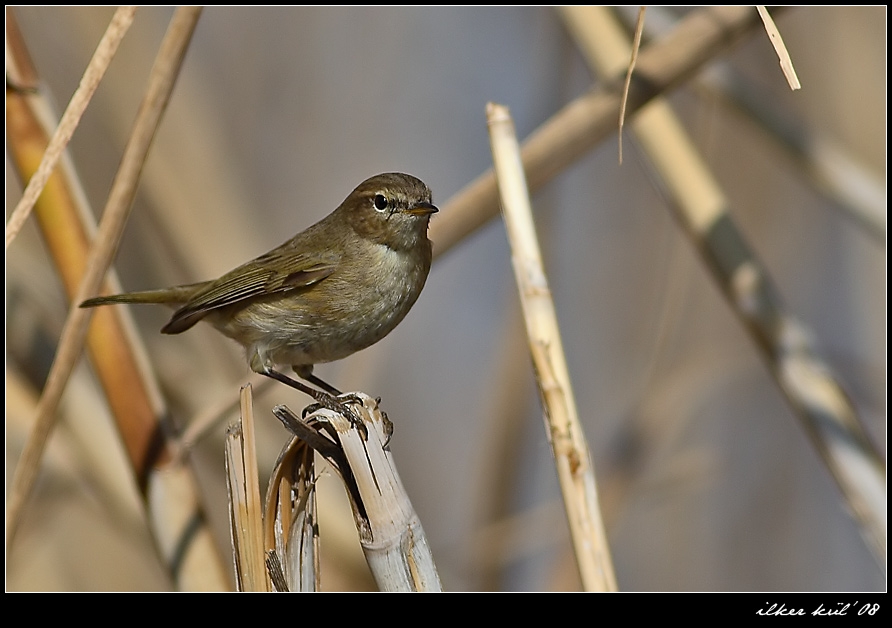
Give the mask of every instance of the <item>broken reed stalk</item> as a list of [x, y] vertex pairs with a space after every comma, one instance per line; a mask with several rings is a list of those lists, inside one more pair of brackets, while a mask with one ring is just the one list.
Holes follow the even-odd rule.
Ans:
[[421, 523], [410, 502], [397, 472], [390, 452], [386, 447], [392, 432], [392, 425], [378, 406], [377, 401], [362, 393], [352, 393], [361, 403], [351, 403], [350, 407], [359, 415], [361, 423], [326, 409], [319, 409], [301, 420], [284, 406], [277, 406], [273, 411], [292, 433], [305, 441], [332, 464], [344, 481], [351, 504], [363, 552], [380, 590], [391, 592], [435, 592], [441, 590], [441, 583]]
[[265, 500], [261, 500], [254, 424], [252, 386], [248, 384], [241, 389], [239, 419], [226, 430], [225, 455], [232, 549], [237, 591], [243, 592], [300, 591], [310, 592], [318, 590], [319, 574], [315, 492], [314, 454], [312, 449], [295, 437], [286, 446], [281, 453], [269, 480]]
[[[187, 465], [171, 460], [170, 444], [162, 439], [169, 426], [162, 426], [167, 413], [125, 312], [111, 308], [97, 313], [88, 337], [94, 367], [105, 389], [147, 509], [150, 527], [165, 565], [179, 590], [223, 590], [230, 586], [217, 549], [210, 534], [198, 496], [198, 485]], [[137, 175], [200, 10], [183, 8], [176, 13], [158, 55], [147, 94], [115, 181], [92, 252], [87, 244], [95, 229], [75, 176], [65, 158], [50, 178], [36, 205], [36, 214], [70, 299], [76, 304], [94, 293], [113, 252], [136, 185]], [[89, 313], [74, 306], [66, 322], [58, 352], [38, 407], [36, 423], [16, 469], [7, 504], [7, 545], [9, 549], [38, 469], [46, 441], [53, 428], [59, 398], [79, 353]], [[31, 177], [48, 141], [41, 123], [46, 106], [39, 92], [7, 91], [7, 117], [10, 153], [24, 180]], [[8, 62], [20, 67], [27, 63], [24, 43], [8, 46]], [[30, 67], [24, 75], [37, 76]], [[11, 18], [6, 28], [15, 26]]]
[[595, 476], [588, 447], [578, 417], [554, 307], [541, 259], [521, 158], [512, 120], [508, 108], [490, 102], [486, 109], [495, 171], [500, 192], [503, 215], [512, 253], [512, 261], [520, 295], [538, 385], [543, 405], [547, 436], [552, 447], [583, 587], [587, 591], [617, 591], [617, 585], [598, 503]]
[[[656, 99], [641, 110], [631, 123], [632, 129], [669, 194], [679, 222], [702, 255], [727, 300], [759, 348], [771, 372], [836, 481], [875, 558], [884, 565], [885, 547], [885, 464], [863, 430], [857, 412], [829, 367], [819, 354], [803, 324], [787, 312], [766, 269], [744, 239], [729, 213], [729, 202], [670, 107], [663, 99]], [[594, 72], [610, 79], [622, 70], [630, 50], [628, 37], [607, 7], [565, 7], [560, 11]]]
[[[265, 548], [271, 577], [277, 591], [310, 592], [318, 591], [320, 582], [319, 557], [319, 543], [316, 502], [314, 450], [295, 436], [282, 451], [270, 477], [266, 496], [265, 519]], [[273, 556], [277, 565], [275, 569], [269, 563]], [[275, 577], [275, 570], [279, 572], [280, 578]]]
[[241, 388], [240, 401], [241, 412], [239, 421], [228, 429], [226, 435], [225, 457], [230, 513], [231, 532], [237, 591], [268, 592], [272, 590], [272, 583], [267, 571], [264, 541], [263, 509], [260, 495], [251, 388], [250, 384]]

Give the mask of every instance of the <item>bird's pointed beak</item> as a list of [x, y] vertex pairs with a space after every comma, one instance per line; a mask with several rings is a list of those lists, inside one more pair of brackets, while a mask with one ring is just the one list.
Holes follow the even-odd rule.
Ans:
[[415, 215], [430, 215], [439, 211], [435, 205], [427, 202], [420, 202], [405, 210], [404, 213]]

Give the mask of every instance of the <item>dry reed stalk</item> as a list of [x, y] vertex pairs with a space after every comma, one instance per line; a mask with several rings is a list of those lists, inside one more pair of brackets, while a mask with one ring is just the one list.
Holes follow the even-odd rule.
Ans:
[[[23, 225], [73, 134], [85, 110], [131, 24], [136, 10], [135, 6], [122, 6], [117, 9], [82, 77], [80, 84], [71, 99], [45, 151], [39, 167], [30, 179], [21, 199], [8, 220], [6, 231], [6, 245], [7, 249]], [[18, 84], [24, 87], [34, 87], [23, 83]]]
[[301, 420], [283, 406], [276, 407], [273, 412], [297, 437], [305, 441], [332, 464], [343, 480], [351, 503], [362, 548], [370, 568], [381, 591], [432, 592], [441, 590], [440, 580], [422, 526], [406, 494], [386, 444], [391, 436], [392, 425], [373, 399], [362, 393], [352, 393], [363, 403], [350, 405], [362, 421], [356, 425], [352, 419], [326, 409], [319, 409]]
[[227, 429], [225, 454], [230, 514], [230, 529], [237, 590], [245, 592], [298, 591], [314, 591], [318, 589], [318, 541], [314, 484], [313, 450], [297, 438], [292, 438], [280, 455], [269, 481], [265, 500], [261, 501], [256, 450], [251, 384], [242, 387], [240, 398], [240, 419]]
[[[681, 84], [690, 78], [705, 64], [761, 23], [757, 14], [748, 7], [719, 6], [699, 9], [681, 21], [669, 35], [647, 47], [640, 54], [630, 87], [627, 104], [629, 114], [633, 113], [651, 99]], [[529, 188], [535, 192], [614, 131], [622, 98], [622, 84], [615, 81], [571, 102], [536, 130], [522, 145], [522, 158]], [[434, 244], [434, 255], [439, 256], [498, 214], [498, 192], [493, 170], [489, 169], [451, 198], [441, 209], [441, 213], [431, 225], [431, 238]]]
[[489, 102], [487, 116], [495, 170], [500, 192], [502, 208], [532, 356], [543, 407], [548, 439], [552, 447], [583, 587], [586, 591], [616, 591], [617, 587], [608, 545], [598, 505], [594, 471], [584, 433], [579, 421], [554, 307], [541, 259], [520, 153], [510, 113], [506, 107]]
[[273, 585], [267, 571], [264, 543], [263, 508], [260, 493], [251, 389], [250, 384], [241, 388], [240, 401], [241, 410], [239, 422], [227, 429], [225, 455], [230, 512], [230, 518], [237, 591], [270, 592]]
[[[753, 132], [762, 132], [791, 158], [816, 190], [828, 198], [856, 225], [884, 247], [886, 242], [886, 197], [885, 180], [873, 173], [834, 138], [821, 134], [821, 129], [810, 127], [799, 118], [783, 114], [773, 100], [765, 98], [763, 93], [752, 89], [752, 83], [730, 64], [720, 61], [709, 72], [698, 75], [692, 85], [712, 98], [718, 98], [733, 106], [732, 111], [741, 114], [759, 127]], [[644, 33], [655, 39], [668, 30], [669, 16], [665, 8], [651, 6]], [[626, 25], [633, 23], [625, 10], [620, 16]]]
[[771, 42], [778, 56], [781, 68], [787, 80], [791, 90], [799, 90], [801, 86], [790, 57], [779, 31], [765, 6], [759, 5], [756, 8]]
[[643, 31], [646, 6], [641, 6], [639, 9], [635, 30], [634, 40], [632, 46], [631, 55], [626, 74], [623, 90], [623, 96], [620, 108], [620, 114], [618, 126], [618, 161], [621, 166], [622, 162], [622, 136], [624, 125], [628, 94], [632, 76], [640, 48], [640, 44]]
[[[729, 202], [666, 101], [659, 98], [642, 109], [631, 123], [635, 134], [671, 196], [679, 221], [700, 252], [728, 301], [763, 354], [769, 368], [842, 491], [849, 509], [853, 512], [876, 559], [883, 564], [885, 552], [885, 464], [863, 430], [858, 414], [828, 365], [817, 352], [804, 325], [787, 312], [767, 272], [744, 239], [728, 212]], [[593, 70], [607, 77], [615, 76], [624, 66], [630, 50], [627, 36], [606, 7], [564, 7], [561, 13]]]
[[[171, 461], [169, 443], [164, 442], [166, 411], [126, 313], [109, 309], [98, 313], [88, 335], [94, 366], [106, 392], [147, 506], [151, 529], [163, 560], [179, 588], [193, 590], [228, 588], [228, 580], [206, 524], [197, 493], [197, 484], [188, 467]], [[151, 96], [144, 101], [153, 105], [142, 110], [135, 130], [143, 129], [141, 136], [131, 140], [103, 219], [104, 229], [100, 229], [99, 242], [106, 242], [88, 253], [88, 241], [95, 229], [75, 178], [64, 158], [61, 171], [53, 174], [36, 205], [38, 218], [70, 298], [76, 303], [93, 293], [114, 251], [109, 234], [123, 225], [121, 213], [126, 214], [144, 154], [160, 114], [199, 11], [179, 10], [166, 38], [154, 72]], [[78, 354], [88, 320], [86, 311], [75, 308], [70, 312], [52, 371], [38, 407], [36, 424], [17, 467], [7, 506], [7, 548], [15, 534], [23, 507], [35, 479], [46, 440], [53, 427], [57, 403]], [[27, 95], [15, 90], [7, 93], [7, 119], [10, 132], [10, 150], [24, 178], [30, 177], [48, 141], [40, 123], [42, 100], [39, 94]], [[27, 57], [20, 46], [7, 46], [17, 66]], [[89, 278], [83, 279], [89, 267], [93, 269]], [[117, 215], [116, 223], [108, 222]]]
[[315, 485], [316, 480], [313, 449], [295, 437], [284, 448], [277, 461], [270, 478], [267, 491], [265, 513], [265, 548], [268, 560], [274, 555], [281, 577], [281, 583], [275, 577], [273, 581], [277, 591], [312, 592], [319, 590], [319, 544]]

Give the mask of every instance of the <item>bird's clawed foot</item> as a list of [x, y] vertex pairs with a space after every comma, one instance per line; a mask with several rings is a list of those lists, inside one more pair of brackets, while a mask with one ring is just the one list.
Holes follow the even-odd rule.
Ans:
[[364, 440], [368, 440], [368, 430], [358, 413], [351, 408], [351, 405], [356, 404], [362, 406], [362, 399], [357, 395], [353, 393], [344, 393], [336, 396], [328, 395], [328, 400], [324, 401], [318, 397], [316, 402], [305, 407], [302, 413], [303, 418], [324, 407], [349, 419], [351, 423], [360, 433]]
[[[309, 405], [302, 412], [303, 419], [321, 408], [325, 408], [346, 417], [359, 432], [364, 440], [368, 440], [368, 429], [359, 414], [350, 406], [355, 405], [364, 406], [363, 396], [356, 393], [341, 393], [334, 388], [313, 375], [310, 369], [294, 369], [300, 377], [318, 385], [321, 382], [327, 390], [320, 390], [304, 383], [293, 379], [270, 367], [266, 367], [261, 370], [261, 374], [276, 380], [300, 391], [312, 397], [316, 402]], [[393, 433], [393, 425], [385, 412], [381, 411], [381, 415], [385, 424], [386, 440], [383, 445], [385, 449], [389, 443]], [[378, 397], [374, 399], [375, 404], [380, 405], [381, 399]]]

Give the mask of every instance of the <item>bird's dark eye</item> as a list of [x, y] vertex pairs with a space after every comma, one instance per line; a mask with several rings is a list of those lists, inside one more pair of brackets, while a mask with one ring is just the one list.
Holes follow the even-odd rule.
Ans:
[[389, 203], [387, 198], [383, 194], [379, 193], [380, 194], [376, 194], [373, 201], [375, 209], [380, 212], [385, 211], [388, 207]]

